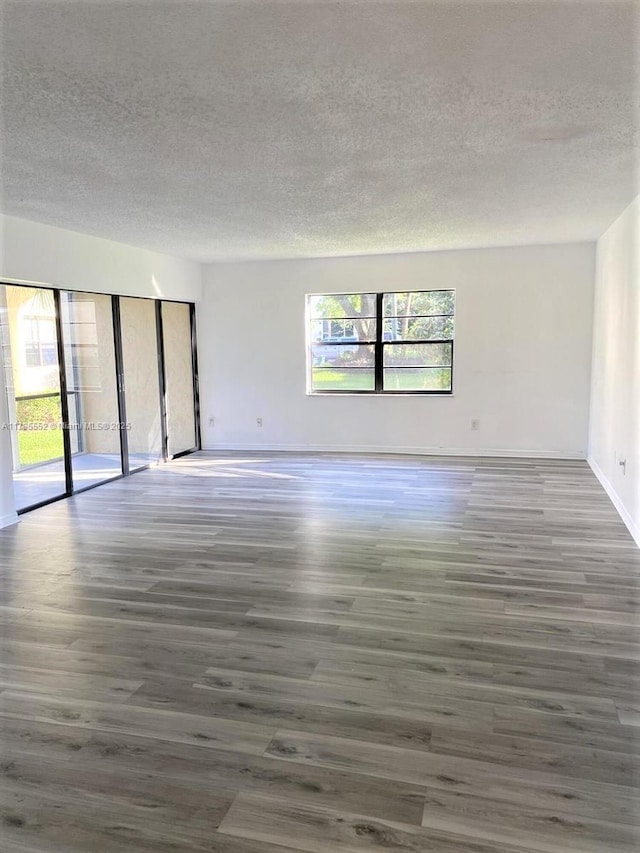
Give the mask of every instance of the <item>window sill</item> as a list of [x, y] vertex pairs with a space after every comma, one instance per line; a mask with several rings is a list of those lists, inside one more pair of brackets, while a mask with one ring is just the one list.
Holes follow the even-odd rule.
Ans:
[[325, 391], [321, 392], [315, 391], [307, 391], [305, 396], [318, 398], [327, 397], [359, 397], [382, 398], [407, 397], [424, 397], [451, 398], [455, 396], [455, 391], [446, 392], [432, 391], [401, 392], [403, 391], [394, 392], [342, 391]]

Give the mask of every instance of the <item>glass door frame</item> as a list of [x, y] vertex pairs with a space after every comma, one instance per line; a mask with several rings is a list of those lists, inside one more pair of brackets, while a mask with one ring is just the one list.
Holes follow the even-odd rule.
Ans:
[[[159, 317], [160, 305], [163, 300], [126, 294], [112, 295], [114, 309], [114, 337], [116, 357], [117, 385], [119, 405], [120, 424], [127, 424], [126, 384], [124, 350], [123, 346], [121, 312], [121, 299], [140, 300], [154, 303], [154, 313], [156, 329], [156, 353], [158, 377], [160, 424], [161, 429], [159, 462], [168, 462], [169, 458], [166, 453], [166, 448], [168, 444], [167, 436], [165, 410], [164, 353], [164, 341]], [[128, 433], [127, 429], [121, 429], [122, 467], [124, 477], [154, 467], [156, 463], [143, 464], [132, 467], [130, 463]]]
[[[201, 433], [196, 318], [196, 307], [194, 303], [184, 301], [104, 293], [98, 291], [74, 289], [18, 281], [0, 280], [0, 286], [9, 287], [13, 286], [52, 290], [54, 300], [61, 406], [65, 491], [55, 496], [16, 510], [19, 515], [69, 497], [148, 469], [152, 465], [144, 465], [131, 470], [129, 464], [127, 429], [119, 427], [121, 473], [80, 488], [74, 487], [66, 362], [61, 305], [61, 292], [94, 294], [110, 297], [112, 310], [116, 382], [119, 424], [126, 424], [126, 394], [120, 309], [120, 298], [136, 298], [155, 303], [157, 350], [157, 364], [159, 387], [159, 404], [162, 448], [160, 464], [201, 450]], [[169, 456], [167, 424], [165, 355], [162, 313], [162, 302], [186, 304], [189, 308], [191, 357], [194, 407], [193, 412], [196, 442], [194, 447]]]
[[[158, 356], [160, 387], [163, 458], [168, 461], [182, 457], [201, 449], [201, 437], [197, 341], [196, 318], [196, 307], [194, 303], [187, 302], [180, 300], [169, 300], [161, 299], [156, 301], [156, 324], [158, 340]], [[167, 388], [165, 364], [166, 364], [165, 353], [162, 307], [164, 303], [188, 305], [189, 310], [191, 361], [193, 388], [195, 445], [191, 448], [170, 455], [168, 451], [168, 425], [166, 400], [167, 396]]]
[[[63, 498], [73, 494], [73, 481], [72, 458], [68, 397], [68, 390], [66, 364], [66, 357], [64, 345], [60, 289], [53, 289], [54, 301], [60, 387], [64, 468], [65, 474], [65, 492], [57, 498], [41, 502], [35, 506], [42, 506], [54, 500]], [[36, 507], [32, 506], [20, 510], [23, 512]]]

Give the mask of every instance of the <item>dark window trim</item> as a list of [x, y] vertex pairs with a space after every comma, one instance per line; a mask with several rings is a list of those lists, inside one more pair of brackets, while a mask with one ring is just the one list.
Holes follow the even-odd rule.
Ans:
[[168, 460], [168, 431], [167, 408], [166, 393], [167, 395], [165, 361], [164, 338], [164, 333], [162, 311], [162, 301], [158, 300], [155, 305], [156, 339], [157, 343], [156, 347], [158, 379], [161, 434], [161, 453], [163, 462]]
[[55, 311], [55, 320], [57, 340], [59, 379], [59, 383], [61, 399], [61, 414], [63, 433], [63, 450], [65, 477], [65, 496], [71, 495], [73, 491], [72, 455], [68, 398], [66, 361], [64, 347], [63, 327], [61, 305], [61, 292], [58, 288], [53, 291]]
[[[412, 319], [432, 319], [452, 317], [455, 315], [449, 314], [412, 314], [408, 316]], [[406, 319], [405, 315], [383, 315], [383, 320], [386, 321], [396, 319]], [[421, 292], [432, 292], [430, 291], [418, 291]]]
[[[122, 342], [120, 300], [119, 296], [113, 295], [111, 299], [112, 303], [112, 309], [116, 381], [116, 387], [119, 423], [123, 425], [127, 423], [126, 401], [124, 379], [124, 362]], [[128, 430], [120, 429], [121, 470], [124, 477], [129, 476], [131, 472], [129, 462]]]
[[336, 341], [328, 341], [314, 341], [312, 345], [315, 346], [325, 346], [329, 347], [346, 346], [372, 346], [377, 342], [374, 340], [342, 341], [344, 340]]
[[[307, 355], [309, 384], [307, 392], [308, 396], [356, 395], [395, 396], [452, 396], [454, 392], [454, 338], [431, 340], [422, 339], [402, 340], [384, 340], [384, 323], [389, 320], [400, 319], [425, 319], [453, 317], [455, 325], [455, 309], [453, 314], [415, 314], [407, 318], [402, 315], [384, 315], [384, 297], [396, 293], [438, 293], [453, 292], [455, 305], [455, 287], [414, 291], [386, 291], [373, 294], [369, 291], [361, 292], [375, 296], [376, 304], [376, 316], [340, 318], [336, 317], [312, 318], [307, 316], [308, 327], [319, 320], [349, 320], [376, 319], [376, 340], [345, 342], [312, 341], [307, 339]], [[402, 344], [411, 345], [445, 343], [451, 345], [451, 365], [423, 365], [424, 369], [446, 369], [451, 371], [451, 383], [449, 390], [428, 390], [384, 389], [384, 346]], [[324, 346], [330, 347], [351, 346], [374, 346], [374, 388], [370, 390], [346, 389], [334, 389], [320, 390], [312, 388], [313, 363], [312, 348]], [[306, 296], [307, 303], [310, 296], [353, 295], [342, 293], [334, 294], [330, 293], [322, 294], [313, 293]], [[316, 369], [331, 369], [330, 365], [315, 365]], [[352, 370], [360, 369], [372, 370], [368, 367], [346, 367]], [[412, 369], [412, 366], [394, 368], [397, 369]]]

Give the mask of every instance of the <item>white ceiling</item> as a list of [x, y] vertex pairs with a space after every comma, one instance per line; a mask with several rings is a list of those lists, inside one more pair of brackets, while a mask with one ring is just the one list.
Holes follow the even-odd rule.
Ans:
[[636, 193], [638, 3], [597, 0], [430, 2], [283, 2], [124, 0], [3, 0], [4, 127], [2, 207], [6, 213], [199, 260], [325, 256], [596, 239]]

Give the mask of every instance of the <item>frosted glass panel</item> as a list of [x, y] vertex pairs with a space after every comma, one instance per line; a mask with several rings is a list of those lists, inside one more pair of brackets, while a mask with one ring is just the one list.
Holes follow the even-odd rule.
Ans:
[[128, 437], [129, 465], [131, 470], [161, 461], [162, 455], [162, 443], [155, 304], [152, 300], [138, 298], [122, 297], [120, 301], [121, 329], [127, 422], [130, 426], [127, 433]]
[[196, 444], [196, 433], [195, 426], [190, 311], [189, 305], [182, 303], [163, 302], [161, 307], [164, 345], [168, 447], [169, 457], [193, 449]]

